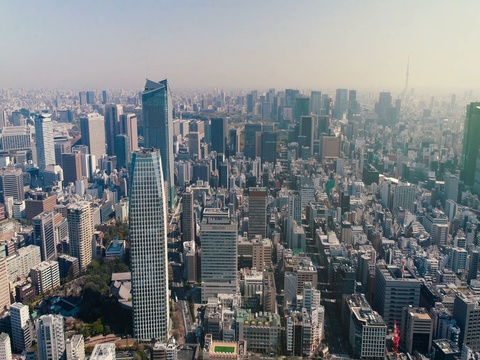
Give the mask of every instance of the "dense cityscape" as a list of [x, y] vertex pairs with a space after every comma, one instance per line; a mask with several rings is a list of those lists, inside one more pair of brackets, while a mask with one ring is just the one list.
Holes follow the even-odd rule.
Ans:
[[327, 91], [299, 89], [171, 91], [170, 80], [146, 80], [143, 90], [0, 90], [0, 309], [0, 359], [247, 359], [276, 358], [377, 359], [475, 359], [480, 357], [480, 239], [478, 215], [480, 210], [480, 106], [472, 92], [431, 96], [417, 93], [408, 84], [408, 67], [404, 91], [397, 94], [338, 89]]

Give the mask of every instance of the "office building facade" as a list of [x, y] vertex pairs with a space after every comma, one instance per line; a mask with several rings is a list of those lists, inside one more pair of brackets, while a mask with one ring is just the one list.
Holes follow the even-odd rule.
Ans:
[[65, 354], [66, 342], [64, 328], [64, 320], [62, 315], [42, 315], [36, 324], [36, 329], [38, 348], [38, 360], [61, 360], [65, 359]]
[[146, 148], [155, 148], [160, 150], [162, 166], [163, 178], [166, 183], [166, 194], [168, 194], [168, 206], [172, 207], [175, 195], [174, 186], [174, 175], [173, 164], [174, 160], [173, 151], [173, 130], [172, 99], [169, 85], [166, 79], [159, 82], [155, 82], [147, 79], [144, 90], [142, 94], [142, 104], [144, 131], [144, 143]]
[[480, 139], [478, 135], [480, 132], [480, 102], [473, 102], [468, 105], [466, 115], [464, 126], [464, 135], [462, 156], [461, 169], [461, 181], [462, 179], [467, 186], [473, 186], [475, 181], [475, 169], [480, 147]]
[[237, 290], [237, 223], [230, 217], [228, 212], [217, 208], [213, 209], [205, 208], [201, 225], [201, 240], [202, 248], [201, 265], [202, 287], [202, 302], [207, 302], [208, 298], [215, 297], [219, 294], [235, 294]]
[[[82, 140], [82, 144], [88, 147], [89, 153], [95, 157], [96, 161], [102, 157], [106, 152], [104, 117], [97, 113], [90, 113], [85, 116], [80, 118], [80, 125]], [[94, 164], [93, 168], [95, 169], [97, 164]]]
[[80, 271], [81, 272], [85, 271], [87, 267], [92, 261], [93, 234], [94, 230], [93, 217], [91, 203], [86, 201], [78, 201], [80, 202], [69, 204], [67, 207], [67, 215], [69, 234], [69, 250], [71, 256], [78, 258]]
[[130, 241], [134, 330], [135, 337], [140, 341], [149, 341], [154, 338], [163, 341], [168, 339], [169, 321], [168, 272], [167, 245], [167, 200], [165, 196], [161, 157], [158, 149], [144, 149], [133, 153], [130, 174], [131, 186], [129, 204]]
[[35, 121], [35, 133], [38, 166], [40, 171], [43, 171], [47, 165], [55, 165], [55, 150], [54, 145], [53, 126], [51, 118], [51, 114], [47, 113], [41, 113], [36, 116]]

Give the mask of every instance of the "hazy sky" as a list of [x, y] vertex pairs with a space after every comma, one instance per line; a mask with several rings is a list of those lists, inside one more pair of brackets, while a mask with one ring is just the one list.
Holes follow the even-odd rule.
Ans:
[[168, 78], [172, 88], [204, 88], [216, 86], [228, 88], [260, 88], [275, 87], [316, 88], [403, 89], [407, 60], [410, 55], [410, 87], [420, 88], [463, 89], [480, 88], [480, 1], [359, 1], [314, 0], [230, 1], [126, 1], [122, 0], [100, 1], [28, 1], [0, 0], [0, 88], [30, 88], [49, 87], [97, 89], [142, 88], [146, 77], [154, 79]]

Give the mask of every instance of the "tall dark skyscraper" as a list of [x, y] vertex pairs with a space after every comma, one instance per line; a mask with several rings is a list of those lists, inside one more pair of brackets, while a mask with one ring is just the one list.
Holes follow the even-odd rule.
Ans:
[[480, 102], [473, 102], [467, 106], [467, 110], [464, 128], [463, 150], [462, 155], [461, 180], [463, 180], [466, 185], [473, 186], [475, 181], [475, 173], [477, 158], [479, 154], [480, 142]]
[[126, 134], [120, 134], [115, 136], [115, 145], [117, 160], [117, 169], [121, 169], [124, 168], [128, 169], [130, 161], [131, 148], [130, 147], [130, 139]]
[[294, 101], [293, 116], [294, 120], [297, 124], [300, 123], [301, 117], [304, 116], [308, 116], [310, 113], [310, 98], [308, 97], [301, 96], [297, 96]]
[[94, 91], [87, 91], [86, 94], [86, 100], [87, 104], [93, 105], [96, 104], [95, 93]]
[[107, 102], [107, 92], [108, 91], [104, 90], [102, 92], [102, 104], [106, 104]]
[[314, 118], [311, 116], [303, 116], [301, 117], [300, 126], [300, 136], [305, 136], [306, 140], [306, 142], [304, 145], [310, 148], [310, 151], [313, 155], [314, 133]]
[[229, 154], [227, 155], [231, 156], [235, 155], [239, 150], [239, 145], [237, 131], [235, 128], [231, 128], [229, 131]]
[[169, 207], [173, 207], [174, 195], [175, 197], [173, 163], [174, 159], [173, 152], [173, 125], [171, 92], [166, 78], [158, 83], [147, 79], [142, 97], [142, 102], [144, 129], [144, 143], [146, 148], [156, 148], [160, 150], [164, 179], [167, 183], [167, 191], [169, 199]]
[[378, 115], [379, 119], [380, 122], [384, 122], [387, 121], [389, 110], [392, 106], [392, 97], [390, 92], [381, 92], [379, 95], [379, 100], [375, 105], [375, 111]]
[[311, 91], [310, 102], [310, 110], [312, 114], [319, 115], [321, 114], [322, 102], [321, 96], [321, 92], [319, 91]]
[[155, 338], [164, 341], [168, 339], [169, 321], [168, 272], [167, 245], [167, 211], [160, 155], [158, 149], [144, 149], [133, 153], [130, 175], [129, 225], [129, 231], [131, 255], [131, 269], [132, 291], [134, 336], [141, 341], [150, 341]]
[[266, 131], [261, 133], [261, 155], [262, 163], [268, 162], [275, 164], [277, 156], [277, 133], [272, 131]]
[[211, 130], [211, 146], [210, 151], [216, 151], [217, 153], [221, 153], [225, 154], [226, 148], [227, 123], [227, 121], [225, 118], [212, 118], [211, 121], [210, 132]]
[[262, 131], [262, 124], [247, 124], [245, 125], [244, 134], [245, 139], [244, 146], [244, 156], [248, 159], [255, 159], [256, 155], [256, 133]]
[[122, 105], [108, 104], [105, 107], [105, 135], [107, 147], [107, 153], [110, 157], [115, 155], [115, 138], [116, 134], [120, 133], [120, 117], [123, 113], [123, 109]]

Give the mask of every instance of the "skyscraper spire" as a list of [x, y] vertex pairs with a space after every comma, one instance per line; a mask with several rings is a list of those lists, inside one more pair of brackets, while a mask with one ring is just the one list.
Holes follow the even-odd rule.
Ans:
[[408, 58], [407, 63], [406, 78], [405, 87], [403, 93], [403, 97], [405, 97], [407, 93], [408, 87], [409, 71], [409, 55]]

